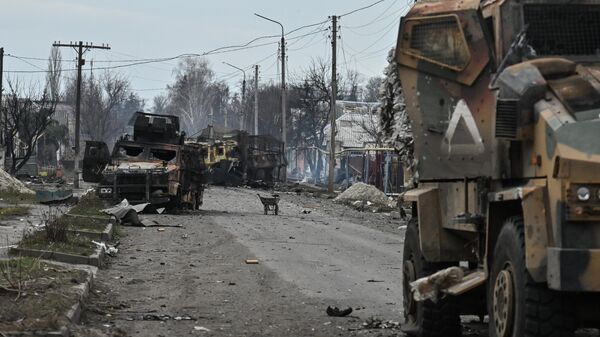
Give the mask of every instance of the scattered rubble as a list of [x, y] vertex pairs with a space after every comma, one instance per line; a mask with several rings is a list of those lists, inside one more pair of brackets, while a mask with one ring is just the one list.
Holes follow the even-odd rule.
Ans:
[[361, 325], [365, 329], [400, 329], [400, 324], [399, 322], [391, 321], [384, 321], [380, 319], [372, 317], [368, 319]]
[[32, 195], [36, 193], [25, 185], [25, 184], [2, 169], [0, 167], [0, 191], [14, 191], [18, 193], [26, 194], [30, 194]]
[[334, 199], [336, 202], [348, 205], [360, 210], [383, 211], [390, 210], [394, 208], [393, 202], [381, 191], [374, 186], [363, 183], [356, 183], [342, 193]]
[[459, 267], [451, 267], [437, 272], [429, 276], [416, 280], [410, 284], [414, 299], [417, 301], [423, 301], [428, 300], [437, 301], [439, 292], [452, 286], [460, 282], [464, 277], [464, 271]]
[[155, 208], [149, 203], [145, 203], [136, 205], [131, 205], [126, 198], [121, 201], [121, 202], [113, 207], [101, 210], [101, 212], [114, 216], [119, 221], [124, 224], [129, 224], [133, 226], [144, 226], [140, 220], [138, 214], [151, 209], [157, 213]]
[[349, 315], [353, 312], [353, 308], [349, 307], [343, 310], [337, 307], [334, 307], [328, 306], [326, 310], [327, 315], [333, 317], [344, 317]]

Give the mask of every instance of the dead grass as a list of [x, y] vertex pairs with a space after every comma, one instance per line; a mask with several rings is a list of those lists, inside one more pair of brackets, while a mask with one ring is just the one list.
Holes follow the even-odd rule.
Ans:
[[10, 204], [31, 204], [36, 203], [36, 198], [35, 194], [29, 194], [21, 193], [13, 189], [8, 189], [4, 190], [0, 190], [0, 197], [1, 201]]
[[73, 216], [65, 215], [57, 220], [65, 224], [69, 230], [79, 230], [84, 231], [101, 233], [105, 230], [108, 224], [111, 221], [109, 217], [106, 217], [102, 219], [98, 218], [85, 217]]
[[9, 260], [0, 260], [0, 264], [5, 271], [7, 267], [14, 276], [18, 274], [23, 286], [18, 297], [15, 292], [9, 290], [12, 284], [0, 275], [0, 327], [0, 331], [18, 331], [51, 330], [58, 329], [63, 315], [77, 301], [77, 296], [72, 289], [74, 285], [84, 282], [86, 273], [82, 271], [63, 269], [54, 265], [42, 262], [38, 259], [17, 257]]
[[103, 209], [107, 208], [108, 206], [105, 201], [98, 198], [95, 193], [89, 193], [82, 197], [76, 206], [72, 208], [69, 212], [69, 214], [79, 215], [98, 216], [105, 216], [107, 215], [99, 211]]
[[96, 246], [87, 238], [71, 234], [66, 234], [66, 240], [63, 242], [50, 242], [48, 239], [48, 235], [45, 230], [32, 231], [24, 235], [22, 240], [17, 247], [24, 249], [39, 250], [43, 250], [77, 255], [86, 256], [93, 254], [96, 250]]
[[28, 215], [29, 213], [30, 207], [24, 206], [9, 206], [11, 207], [0, 208], [0, 219], [4, 219], [12, 217], [23, 216]]

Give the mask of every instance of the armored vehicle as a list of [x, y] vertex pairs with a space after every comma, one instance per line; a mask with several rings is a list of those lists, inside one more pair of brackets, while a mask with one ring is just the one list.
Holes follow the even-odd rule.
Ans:
[[83, 173], [85, 181], [98, 183], [97, 192], [100, 197], [116, 201], [126, 199], [133, 204], [144, 203], [173, 208], [186, 207], [196, 209], [202, 204], [205, 179], [204, 150], [199, 144], [184, 144], [184, 134], [179, 132], [179, 120], [177, 116], [148, 114], [139, 112], [134, 115], [133, 139], [127, 135], [118, 140], [115, 144], [112, 154], [108, 155], [108, 148], [104, 142], [87, 142], [84, 158]]
[[246, 131], [234, 130], [218, 130], [212, 126], [206, 127], [194, 143], [203, 144], [207, 149], [206, 156], [204, 161], [209, 169], [209, 182], [216, 185], [240, 186], [240, 184], [247, 183], [251, 185], [269, 185], [281, 181], [283, 172], [287, 166], [287, 162], [284, 156], [283, 143], [271, 135], [249, 135]]
[[[460, 315], [489, 315], [489, 334], [496, 337], [547, 336], [571, 336], [577, 327], [600, 327], [600, 0], [419, 0], [401, 20], [395, 57], [414, 138], [415, 188], [404, 194], [404, 200], [412, 205], [412, 218], [407, 229], [403, 259], [404, 311], [407, 333], [418, 336], [456, 336], [461, 334]], [[410, 285], [415, 280], [453, 266], [460, 266], [466, 274], [457, 283], [442, 289], [435, 301], [416, 301]]]

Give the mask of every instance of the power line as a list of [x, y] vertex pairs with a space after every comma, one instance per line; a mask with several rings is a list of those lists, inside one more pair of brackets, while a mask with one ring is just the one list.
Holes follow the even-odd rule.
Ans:
[[386, 8], [382, 13], [368, 23], [362, 25], [356, 26], [344, 27], [347, 28], [361, 28], [366, 27], [374, 23], [375, 23], [383, 16], [387, 13], [389, 12], [389, 10], [400, 0], [394, 0], [391, 5]]
[[356, 9], [346, 13], [339, 16], [337, 17], [342, 17], [350, 15], [360, 11], [368, 9], [377, 5], [378, 4], [383, 2], [387, 0], [379, 0], [369, 5]]
[[[107, 66], [96, 68], [98, 70], [106, 70], [133, 67], [155, 63], [162, 63], [183, 58], [207, 56], [234, 52], [276, 44], [278, 42], [272, 42], [253, 45], [256, 42], [265, 39], [274, 38], [278, 38], [280, 35], [266, 35], [257, 37], [243, 44], [219, 47], [202, 53], [186, 53], [171, 57], [153, 58], [145, 58], [121, 60], [98, 60], [97, 63], [127, 63], [125, 64]], [[26, 74], [46, 73], [51, 72], [25, 60], [40, 61], [47, 61], [46, 58], [31, 57], [11, 55], [10, 56], [18, 59], [39, 70], [14, 70], [4, 71], [5, 73]], [[366, 6], [355, 9], [340, 15], [339, 18], [353, 14], [373, 7], [387, 0], [380, 0]], [[303, 29], [319, 26], [328, 22], [328, 20], [318, 22], [298, 27], [285, 34], [287, 36]], [[289, 38], [288, 41], [300, 39], [323, 32], [324, 30], [318, 28], [309, 33]], [[72, 72], [78, 70], [75, 68], [68, 68], [59, 70], [62, 72]], [[293, 50], [300, 50], [308, 47], [314, 39], [314, 38], [303, 46]], [[76, 62], [75, 60], [58, 60], [64, 62]], [[371, 48], [374, 44], [361, 51], [361, 53]], [[377, 21], [382, 15], [381, 14], [373, 21]], [[380, 41], [384, 37], [380, 37], [375, 44]], [[398, 0], [396, 0], [388, 9], [392, 7]]]

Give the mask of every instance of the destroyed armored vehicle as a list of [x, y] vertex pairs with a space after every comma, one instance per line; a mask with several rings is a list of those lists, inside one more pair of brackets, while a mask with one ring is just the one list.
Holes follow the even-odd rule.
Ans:
[[282, 175], [287, 165], [283, 152], [283, 143], [274, 137], [267, 135], [248, 135], [246, 131], [232, 130], [219, 130], [209, 125], [195, 141], [207, 148], [205, 162], [210, 172], [208, 180], [213, 184], [217, 185], [238, 186], [244, 183], [251, 185], [271, 185], [275, 182], [281, 181]]
[[[414, 188], [403, 194], [404, 201], [412, 205], [412, 217], [406, 232], [403, 262], [403, 299], [406, 331], [413, 336], [457, 336], [461, 334], [460, 315], [489, 315], [489, 335], [497, 337], [547, 336], [571, 336], [577, 327], [600, 327], [600, 0], [422, 0], [416, 2], [401, 21], [395, 57], [414, 140]], [[415, 293], [414, 282], [439, 271], [442, 278], [452, 266], [459, 266], [464, 274], [455, 281], [432, 284], [430, 290], [433, 300], [416, 301], [425, 295]]]
[[111, 155], [108, 154], [108, 147], [103, 142], [87, 142], [84, 156], [83, 175], [85, 181], [98, 183], [97, 192], [100, 198], [116, 201], [127, 199], [131, 204], [148, 203], [161, 207], [178, 208], [184, 207], [196, 209], [202, 204], [205, 179], [204, 150], [199, 144], [184, 144], [184, 135], [179, 130], [179, 120], [176, 116], [148, 114], [139, 112], [135, 114], [133, 137], [125, 136], [117, 141]]

